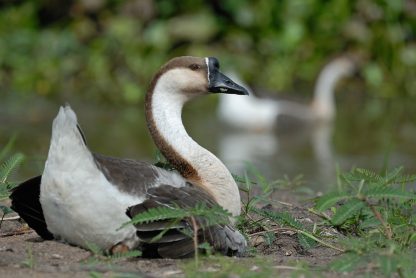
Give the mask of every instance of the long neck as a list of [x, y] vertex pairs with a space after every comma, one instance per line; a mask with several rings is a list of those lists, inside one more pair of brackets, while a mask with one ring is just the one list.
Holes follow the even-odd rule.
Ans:
[[332, 118], [335, 113], [335, 109], [334, 92], [337, 82], [342, 78], [348, 74], [345, 65], [337, 60], [324, 67], [324, 68], [319, 75], [315, 88], [313, 105], [315, 106], [316, 111], [317, 115], [323, 117], [328, 118]]
[[186, 179], [195, 184], [204, 188], [221, 206], [229, 211], [235, 216], [240, 214], [241, 205], [238, 188], [231, 174], [222, 162], [214, 155], [194, 141], [187, 133], [183, 125], [181, 116], [183, 104], [188, 100], [185, 95], [179, 92], [175, 92], [172, 86], [160, 79], [148, 93], [146, 97], [146, 116], [149, 129], [156, 145], [167, 159]]

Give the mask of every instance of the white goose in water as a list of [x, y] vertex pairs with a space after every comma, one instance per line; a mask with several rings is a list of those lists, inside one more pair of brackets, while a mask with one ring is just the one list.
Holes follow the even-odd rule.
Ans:
[[[169, 227], [170, 223], [163, 221], [120, 228], [122, 224], [130, 220], [133, 216], [150, 208], [175, 204], [183, 208], [188, 208], [202, 202], [210, 206], [216, 203], [236, 216], [240, 214], [240, 197], [238, 188], [231, 174], [218, 158], [195, 142], [187, 133], [182, 123], [181, 116], [182, 108], [185, 103], [196, 96], [212, 93], [248, 94], [246, 90], [221, 73], [216, 58], [177, 57], [165, 64], [153, 78], [145, 100], [146, 118], [150, 132], [156, 145], [177, 171], [168, 171], [147, 163], [133, 160], [108, 157], [90, 152], [78, 125], [76, 115], [69, 106], [61, 107], [53, 123], [51, 143], [43, 175], [31, 179], [18, 186], [11, 195], [13, 209], [44, 239], [60, 239], [72, 244], [85, 248], [92, 243], [104, 250], [118, 252], [137, 248], [143, 251], [143, 255], [177, 258], [193, 255], [193, 241], [178, 230], [191, 224], [184, 221], [178, 226]], [[199, 231], [200, 238], [209, 242], [216, 250], [225, 254], [241, 254], [247, 245], [245, 239], [231, 224], [225, 225], [217, 225]], [[167, 227], [171, 229], [159, 241], [151, 242], [152, 238]]]
[[[241, 129], [257, 131], [272, 130], [278, 123], [278, 116], [285, 115], [292, 117], [308, 122], [314, 122], [318, 121], [325, 122], [330, 122], [334, 118], [336, 110], [334, 98], [334, 91], [338, 81], [353, 74], [356, 69], [356, 64], [355, 57], [342, 56], [333, 60], [323, 68], [318, 77], [315, 87], [313, 101], [308, 105], [286, 100], [280, 100], [261, 98], [255, 96], [251, 93], [249, 97], [244, 97], [235, 99], [225, 95], [220, 96], [218, 111], [218, 115], [222, 121], [231, 126]], [[232, 76], [235, 81], [239, 79]]]

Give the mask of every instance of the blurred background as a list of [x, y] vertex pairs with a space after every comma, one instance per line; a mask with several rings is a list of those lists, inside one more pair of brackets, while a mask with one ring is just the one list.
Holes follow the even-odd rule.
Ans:
[[205, 97], [187, 106], [184, 112], [184, 122], [191, 136], [199, 143], [219, 156], [234, 173], [242, 175], [245, 161], [250, 161], [269, 179], [281, 179], [286, 175], [292, 178], [302, 174], [309, 187], [319, 190], [329, 187], [336, 181], [336, 169], [347, 170], [355, 166], [378, 170], [403, 165], [408, 173], [416, 171], [416, 0], [288, 0], [276, 1], [214, 0], [210, 1], [194, 0], [171, 1], [167, 0], [98, 0], [36, 1], [2, 0], [0, 4], [0, 148], [15, 137], [14, 150], [22, 152], [28, 157], [20, 176], [25, 177], [41, 172], [47, 155], [52, 120], [61, 104], [69, 102], [77, 113], [91, 149], [106, 154], [155, 161], [156, 150], [148, 134], [143, 114], [143, 98], [152, 75], [170, 58], [181, 55], [214, 56], [218, 58], [224, 71], [232, 71], [259, 95], [265, 94], [280, 99], [290, 98], [306, 104], [312, 99], [314, 84], [321, 69], [337, 56], [354, 55], [358, 67], [357, 74], [344, 79], [335, 86], [336, 116], [332, 122], [299, 126], [290, 123], [268, 130], [244, 130], [227, 125], [217, 114], [218, 96]]

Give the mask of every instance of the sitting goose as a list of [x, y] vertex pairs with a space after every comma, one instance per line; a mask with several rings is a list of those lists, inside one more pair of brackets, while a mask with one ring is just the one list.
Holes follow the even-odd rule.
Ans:
[[[43, 174], [27, 181], [17, 187], [11, 195], [13, 209], [44, 239], [60, 239], [71, 244], [86, 248], [92, 243], [102, 249], [114, 253], [138, 248], [143, 251], [144, 256], [179, 258], [193, 255], [193, 241], [178, 230], [178, 226], [168, 227], [169, 223], [163, 221], [133, 226], [129, 225], [120, 229], [121, 225], [137, 214], [153, 207], [176, 205], [183, 208], [193, 207], [198, 203], [205, 203], [208, 207], [218, 204], [235, 216], [240, 214], [240, 197], [238, 188], [231, 174], [218, 158], [195, 142], [186, 132], [181, 119], [182, 106], [192, 98], [210, 93], [248, 94], [246, 90], [220, 72], [218, 60], [212, 57], [202, 58], [185, 56], [172, 59], [161, 68], [152, 80], [145, 99], [145, 112], [149, 130], [156, 145], [169, 162], [178, 171], [169, 171], [144, 162], [110, 157], [91, 153], [79, 128], [76, 115], [69, 106], [61, 107], [57, 116], [53, 122], [51, 143]], [[230, 224], [212, 226], [203, 231], [199, 231], [198, 235], [209, 242], [216, 250], [225, 254], [241, 254], [246, 246], [246, 239]], [[156, 243], [150, 240], [167, 227], [171, 229]], [[191, 225], [184, 220], [181, 227]]]
[[[231, 98], [227, 95], [221, 95], [219, 103], [218, 112], [220, 119], [229, 125], [243, 130], [262, 131], [268, 131], [274, 129], [279, 123], [278, 116], [287, 116], [295, 118], [305, 122], [328, 122], [332, 121], [335, 115], [335, 110], [334, 91], [337, 84], [341, 79], [350, 76], [355, 72], [357, 65], [356, 57], [344, 55], [334, 59], [324, 66], [319, 75], [314, 90], [314, 96], [312, 102], [308, 105], [288, 100], [260, 98], [251, 93], [249, 97], [235, 99]], [[232, 78], [241, 84], [245, 85], [235, 77], [231, 75]]]

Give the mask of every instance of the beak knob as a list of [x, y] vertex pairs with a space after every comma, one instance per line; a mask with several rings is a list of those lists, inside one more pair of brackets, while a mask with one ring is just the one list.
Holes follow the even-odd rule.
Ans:
[[208, 90], [213, 93], [237, 94], [238, 95], [249, 95], [248, 90], [233, 81], [228, 77], [219, 71], [219, 63], [217, 59], [213, 57], [207, 57], [206, 60], [208, 72]]

